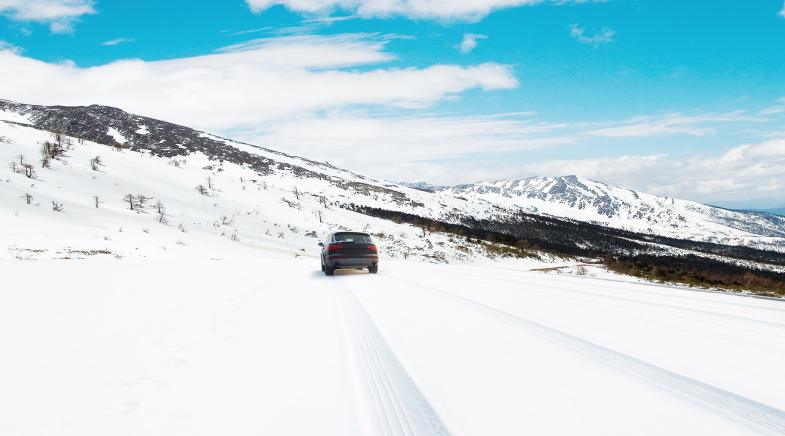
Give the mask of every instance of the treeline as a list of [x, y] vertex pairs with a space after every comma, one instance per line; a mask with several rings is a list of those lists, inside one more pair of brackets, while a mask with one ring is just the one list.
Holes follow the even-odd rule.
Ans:
[[610, 270], [629, 275], [660, 281], [681, 283], [691, 285], [715, 287], [737, 290], [749, 290], [764, 294], [785, 295], [785, 274], [773, 271], [748, 268], [738, 265], [731, 264], [708, 258], [694, 255], [680, 256], [660, 256], [643, 254], [636, 256], [622, 256], [605, 258], [604, 263]]
[[588, 223], [529, 214], [521, 214], [496, 220], [488, 220], [456, 215], [447, 218], [454, 222], [446, 222], [403, 212], [351, 204], [342, 207], [356, 212], [400, 223], [410, 224], [429, 232], [451, 233], [457, 236], [503, 244], [521, 251], [522, 256], [531, 251], [542, 251], [562, 256], [599, 258], [608, 268], [621, 273], [665, 281], [731, 289], [749, 289], [764, 293], [785, 294], [785, 274], [772, 271], [750, 268], [695, 255], [680, 256], [670, 253], [665, 246], [693, 250], [734, 259], [769, 263], [775, 265], [785, 265], [785, 256], [780, 253], [749, 248], [682, 240], [626, 231]]

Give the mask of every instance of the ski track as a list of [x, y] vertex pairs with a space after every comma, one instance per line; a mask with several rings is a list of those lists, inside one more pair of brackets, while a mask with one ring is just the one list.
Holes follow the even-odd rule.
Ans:
[[348, 330], [351, 347], [355, 353], [362, 380], [362, 389], [369, 396], [377, 433], [386, 436], [450, 436], [448, 431], [401, 364], [374, 322], [350, 289], [343, 283], [339, 277], [335, 277], [333, 289], [340, 313]]
[[[607, 293], [583, 289], [578, 290], [549, 283], [538, 279], [535, 284], [539, 287], [553, 290], [565, 294], [584, 296], [597, 297], [634, 304], [648, 309], [656, 307], [672, 310], [685, 314], [696, 313], [706, 316], [721, 324], [727, 325], [729, 320], [731, 325], [772, 335], [785, 338], [785, 324], [712, 311], [649, 301], [644, 299], [616, 296]], [[518, 285], [520, 281], [505, 278], [482, 276], [483, 280], [488, 279]], [[532, 292], [547, 293], [541, 289], [527, 289]], [[481, 278], [476, 274], [468, 273], [474, 278]], [[751, 329], [750, 324], [761, 327]], [[587, 302], [591, 302], [590, 298], [585, 300]], [[688, 319], [697, 319], [687, 316]]]
[[[707, 289], [693, 288], [687, 287], [683, 285], [665, 285], [656, 283], [641, 281], [635, 281], [616, 279], [601, 277], [591, 277], [587, 276], [579, 277], [573, 277], [563, 274], [558, 277], [568, 279], [572, 279], [574, 283], [578, 284], [577, 280], [599, 282], [595, 285], [600, 285], [604, 288], [615, 290], [625, 291], [628, 288], [617, 286], [610, 286], [607, 284], [620, 284], [625, 285], [633, 284], [638, 285], [642, 288], [638, 292], [662, 297], [663, 296], [674, 299], [694, 301], [705, 303], [706, 299], [693, 296], [679, 295], [675, 295], [673, 291], [684, 291], [692, 293], [703, 294], [707, 295], [749, 298], [755, 300], [777, 301], [781, 303], [785, 303], [785, 298], [773, 297], [752, 294], [738, 293], [733, 293], [728, 291]], [[711, 301], [712, 304], [726, 305], [736, 307], [746, 307], [761, 310], [780, 312], [785, 312], [785, 305], [781, 308], [735, 302], [721, 301]], [[533, 272], [533, 270], [498, 267], [493, 268], [506, 274], [512, 273], [528, 273]], [[643, 289], [645, 288], [653, 288], [654, 290]], [[464, 271], [470, 271], [469, 267]]]
[[651, 383], [714, 411], [754, 430], [768, 434], [785, 435], [785, 412], [762, 403], [679, 374], [602, 346], [587, 340], [560, 331], [547, 326], [432, 286], [423, 285], [403, 277], [386, 274], [385, 276], [405, 283], [419, 289], [474, 309], [496, 320], [537, 333], [577, 353], [634, 377]]

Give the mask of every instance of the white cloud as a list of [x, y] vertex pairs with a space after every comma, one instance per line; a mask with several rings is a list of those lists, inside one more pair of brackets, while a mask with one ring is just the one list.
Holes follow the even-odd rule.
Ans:
[[95, 13], [93, 6], [93, 0], [0, 0], [0, 12], [12, 19], [18, 21], [39, 22], [48, 24], [52, 33], [66, 33], [72, 31], [73, 22], [81, 16]]
[[[89, 68], [81, 68], [71, 64], [52, 64], [25, 57], [11, 51], [0, 51], [0, 95], [9, 99], [42, 104], [106, 104], [120, 107], [129, 111], [211, 130], [227, 129], [295, 115], [356, 105], [386, 108], [422, 108], [474, 88], [489, 90], [514, 88], [518, 83], [509, 67], [493, 63], [468, 66], [434, 65], [422, 68], [367, 68], [372, 64], [392, 58], [383, 48], [383, 43], [350, 34], [331, 37], [292, 37], [261, 40], [220, 53], [189, 58], [150, 62], [139, 60], [126, 60]], [[338, 68], [347, 66], [366, 67], [362, 70]]]
[[760, 110], [757, 114], [764, 116], [779, 114], [785, 112], [785, 97], [782, 97], [777, 100], [777, 104], [765, 108]]
[[468, 53], [475, 49], [478, 44], [478, 40], [487, 38], [486, 35], [470, 33], [464, 33], [461, 43], [456, 46], [463, 53]]
[[337, 10], [342, 10], [363, 18], [401, 16], [416, 19], [432, 19], [444, 21], [475, 21], [479, 20], [496, 10], [513, 7], [546, 3], [558, 4], [583, 3], [602, 0], [245, 0], [253, 12], [259, 13], [275, 5], [282, 5], [293, 11], [309, 15], [328, 15]]
[[612, 42], [615, 35], [615, 31], [607, 28], [603, 28], [593, 35], [588, 35], [585, 28], [583, 28], [576, 24], [569, 25], [570, 36], [574, 38], [579, 42], [583, 44], [588, 44], [597, 47]]
[[12, 52], [18, 54], [22, 52], [22, 50], [18, 47], [12, 44], [2, 40], [0, 40], [0, 51], [5, 51]]
[[781, 17], [785, 17], [785, 3], [784, 3], [778, 15], [783, 16]]
[[114, 46], [118, 45], [135, 41], [134, 39], [130, 38], [121, 37], [119, 38], [112, 39], [102, 42], [101, 45], [104, 46]]
[[721, 123], [746, 121], [751, 122], [763, 121], [764, 119], [748, 115], [740, 110], [728, 113], [711, 113], [695, 115], [688, 115], [677, 113], [671, 113], [660, 116], [646, 116], [634, 117], [621, 122], [607, 123], [605, 127], [595, 128], [590, 128], [584, 132], [589, 136], [608, 137], [639, 137], [683, 134], [693, 136], [703, 136], [714, 133], [716, 124]]
[[[494, 153], [530, 150], [568, 143], [574, 140], [554, 133], [564, 125], [543, 123], [531, 118], [526, 114], [514, 114], [498, 116], [439, 116], [430, 115], [409, 116], [340, 111], [332, 113], [291, 118], [263, 124], [250, 131], [232, 131], [229, 136], [240, 137], [248, 142], [273, 145], [288, 152], [319, 160], [327, 160], [345, 167], [363, 172], [372, 176], [393, 179], [411, 179], [425, 176], [417, 170], [424, 167], [437, 168], [433, 161], [465, 158], [474, 159], [479, 155], [494, 160]], [[452, 163], [426, 174], [429, 181], [452, 183], [466, 181], [467, 172], [456, 170]]]
[[697, 200], [705, 203], [720, 204], [758, 199], [785, 198], [785, 178], [780, 176], [785, 173], [785, 139], [779, 138], [758, 143], [741, 145], [730, 149], [720, 154], [694, 154], [672, 155], [667, 154], [645, 155], [631, 155], [614, 158], [571, 160], [556, 160], [536, 163], [518, 169], [518, 175], [559, 175], [574, 174], [620, 186], [633, 188], [655, 194]]

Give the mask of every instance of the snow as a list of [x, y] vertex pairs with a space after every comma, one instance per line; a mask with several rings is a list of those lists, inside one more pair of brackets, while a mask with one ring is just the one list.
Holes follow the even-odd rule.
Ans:
[[[241, 166], [213, 161], [199, 154], [167, 159], [76, 140], [66, 156], [30, 179], [6, 166], [23, 154], [34, 163], [47, 132], [0, 121], [0, 244], [0, 345], [0, 435], [354, 435], [687, 434], [785, 434], [785, 301], [633, 282], [577, 260], [554, 258], [500, 258], [481, 245], [340, 209], [333, 200], [357, 201], [374, 207], [391, 204], [384, 191], [362, 196], [318, 178], [301, 178], [282, 170], [263, 176]], [[336, 228], [371, 231], [380, 247], [380, 274], [341, 270], [332, 278], [320, 273], [317, 241]], [[451, 196], [396, 187], [424, 204], [417, 210], [429, 213], [464, 204]], [[310, 161], [248, 146], [248, 150], [349, 180], [369, 180]], [[130, 210], [123, 197], [130, 193], [154, 197], [145, 214]], [[166, 206], [164, 223], [151, 205], [158, 200]], [[482, 213], [483, 199], [464, 207]], [[88, 161], [99, 155], [103, 164], [94, 171]], [[51, 201], [63, 203], [63, 212], [52, 211]], [[208, 185], [203, 196], [194, 187]]]
[[0, 410], [15, 411], [0, 419], [0, 434], [116, 435], [313, 434], [327, 435], [538, 434], [781, 434], [785, 427], [785, 381], [780, 374], [785, 361], [785, 307], [781, 301], [603, 280], [502, 269], [487, 265], [434, 265], [410, 261], [385, 261], [377, 275], [348, 270], [328, 279], [318, 269], [318, 260], [261, 251], [228, 261], [101, 259], [77, 261], [0, 261], [6, 285], [0, 291], [0, 338], [5, 356], [0, 365]]
[[0, 110], [0, 121], [8, 121], [18, 123], [29, 123], [29, 120], [27, 116], [15, 112], [7, 111]]
[[113, 138], [116, 142], [120, 144], [124, 144], [128, 142], [128, 141], [117, 129], [110, 127], [107, 132], [107, 134]]
[[683, 239], [713, 242], [730, 245], [746, 245], [759, 248], [785, 251], [785, 220], [774, 217], [764, 218], [751, 214], [717, 208], [689, 201], [657, 196], [612, 186], [575, 176], [561, 177], [533, 177], [514, 181], [504, 180], [452, 187], [441, 191], [446, 195], [460, 195], [474, 202], [484, 200], [502, 208], [573, 219], [643, 233], [652, 233]]
[[[0, 143], [0, 225], [15, 231], [0, 233], [0, 258], [33, 259], [96, 256], [131, 258], [197, 257], [202, 259], [232, 257], [238, 252], [281, 251], [291, 254], [316, 256], [318, 239], [332, 231], [342, 229], [360, 229], [373, 233], [386, 249], [383, 255], [395, 257], [427, 257], [444, 261], [465, 261], [486, 255], [483, 246], [437, 234], [423, 237], [419, 229], [365, 216], [340, 208], [334, 201], [350, 202], [347, 191], [324, 180], [299, 178], [283, 171], [264, 176], [241, 166], [213, 161], [200, 154], [168, 159], [127, 151], [120, 151], [88, 141], [81, 143], [75, 140], [65, 159], [53, 161], [50, 169], [37, 166], [40, 144], [52, 137], [46, 132], [18, 125], [0, 122], [0, 135], [9, 139]], [[14, 173], [7, 165], [21, 154], [36, 165], [37, 179]], [[127, 194], [152, 196], [145, 213], [132, 212], [124, 199]], [[166, 223], [161, 223], [154, 204], [159, 201], [165, 206]], [[382, 206], [388, 200], [380, 195], [366, 198], [370, 205]], [[98, 155], [104, 164], [94, 171], [88, 162]], [[212, 186], [204, 196], [195, 189], [196, 185]], [[63, 212], [52, 211], [52, 201], [64, 204]], [[33, 196], [32, 204], [26, 204], [24, 194]], [[319, 197], [327, 198], [331, 204], [325, 207]], [[95, 207], [95, 195], [100, 199], [99, 207]], [[297, 188], [300, 198], [293, 192]]]

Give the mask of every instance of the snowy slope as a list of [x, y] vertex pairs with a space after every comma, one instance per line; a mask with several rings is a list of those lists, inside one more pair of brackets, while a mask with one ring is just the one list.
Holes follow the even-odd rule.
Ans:
[[689, 201], [657, 196], [617, 187], [575, 176], [560, 177], [534, 177], [518, 180], [504, 180], [443, 188], [442, 192], [475, 200], [484, 200], [503, 207], [518, 207], [528, 212], [568, 218], [644, 233], [652, 233], [672, 237], [736, 245], [770, 245], [785, 249], [785, 217], [767, 214], [740, 212], [713, 207]]
[[[200, 151], [173, 157], [158, 156], [143, 150], [137, 152], [70, 137], [71, 145], [62, 159], [52, 161], [49, 168], [42, 168], [39, 161], [41, 144], [54, 139], [51, 132], [30, 127], [28, 119], [14, 113], [0, 112], [0, 119], [14, 119], [10, 122], [0, 122], [0, 228], [12, 230], [0, 232], [0, 258], [33, 259], [103, 256], [125, 258], [191, 257], [196, 258], [226, 258], [245, 252], [273, 251], [316, 258], [319, 249], [316, 244], [330, 231], [342, 229], [365, 230], [374, 234], [385, 258], [417, 258], [442, 262], [464, 261], [494, 258], [483, 243], [470, 243], [437, 233], [426, 235], [416, 228], [358, 214], [339, 207], [341, 203], [357, 202], [380, 207], [390, 206], [436, 212], [440, 205], [432, 201], [413, 207], [415, 201], [427, 201], [422, 192], [405, 188], [393, 190], [330, 166], [233, 143], [269, 159], [267, 171], [209, 157]], [[151, 198], [143, 212], [130, 210], [127, 194]], [[9, 167], [15, 162], [18, 168], [21, 154], [23, 162], [33, 164], [36, 176], [29, 178]], [[89, 162], [99, 155], [103, 164], [93, 171]], [[164, 207], [164, 223], [155, 206], [159, 201]], [[62, 205], [63, 211], [53, 211], [53, 202]], [[122, 133], [116, 129], [110, 132], [119, 137]], [[195, 189], [204, 185], [204, 195]]]
[[[429, 192], [369, 178], [339, 168], [104, 107], [48, 108], [0, 102], [0, 319], [0, 435], [356, 435], [411, 436], [436, 435], [785, 434], [785, 340], [785, 308], [782, 301], [637, 283], [590, 266], [586, 277], [575, 260], [552, 258], [501, 258], [497, 246], [361, 215], [339, 206], [351, 203], [445, 219], [457, 214], [492, 218], [514, 213], [522, 207], [501, 193]], [[380, 274], [343, 270], [328, 279], [319, 271], [317, 242], [331, 230], [352, 228], [373, 232], [382, 252]], [[62, 131], [66, 154], [42, 168], [40, 151], [45, 141], [57, 141], [52, 131]], [[131, 210], [126, 195], [150, 197], [144, 210]], [[745, 233], [736, 240], [753, 243], [776, 238]], [[29, 178], [18, 169], [30, 163], [36, 174]], [[742, 231], [717, 224], [722, 232]]]
[[4, 356], [0, 365], [0, 434], [9, 435], [259, 435], [542, 435], [785, 434], [785, 377], [785, 305], [780, 301], [628, 283], [526, 272], [485, 266], [433, 265], [409, 261], [388, 262], [378, 275], [349, 271], [325, 279], [311, 261], [269, 251], [231, 260], [107, 260], [18, 262], [0, 261], [5, 285], [0, 290], [0, 338]]
[[[268, 176], [278, 188], [291, 189], [296, 185], [315, 195], [328, 195], [339, 203], [352, 203], [404, 212], [450, 222], [461, 216], [483, 219], [502, 219], [522, 211], [602, 224], [618, 228], [679, 238], [785, 251], [785, 217], [756, 213], [735, 212], [682, 200], [654, 196], [575, 177], [533, 178], [515, 181], [488, 182], [447, 188], [420, 184], [403, 185], [374, 179], [335, 167], [331, 164], [289, 155], [265, 148], [234, 141], [184, 127], [103, 106], [72, 107], [24, 105], [0, 99], [0, 120], [6, 120], [50, 131], [62, 131], [73, 137], [99, 144], [122, 144], [134, 151], [144, 152], [161, 158], [176, 159], [196, 155], [213, 162], [204, 166], [221, 167], [214, 162], [241, 167], [248, 178], [259, 180]], [[0, 129], [7, 129], [11, 124], [2, 122]]]

